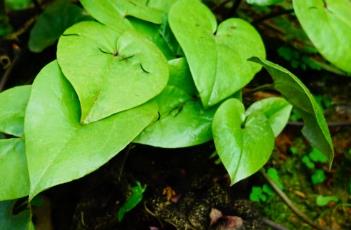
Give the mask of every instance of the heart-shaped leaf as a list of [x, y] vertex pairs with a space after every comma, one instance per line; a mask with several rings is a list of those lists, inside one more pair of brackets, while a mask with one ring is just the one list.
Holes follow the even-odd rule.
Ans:
[[248, 23], [241, 19], [229, 19], [223, 22], [217, 27], [217, 23], [215, 17], [209, 9], [198, 0], [178, 0], [171, 8], [169, 14], [169, 24], [187, 59], [196, 86], [200, 94], [201, 99], [204, 106], [211, 106], [223, 100], [238, 91], [249, 82], [260, 68], [259, 66], [250, 64], [246, 59], [253, 56], [265, 57], [265, 51], [263, 43], [257, 31]]
[[149, 103], [124, 112], [119, 113], [103, 120], [86, 125], [82, 125], [79, 121], [80, 115], [80, 111], [79, 102], [74, 90], [61, 72], [56, 62], [52, 62], [41, 71], [33, 83], [31, 96], [28, 105], [25, 118], [26, 150], [30, 180], [30, 199], [40, 192], [50, 187], [77, 179], [97, 169], [108, 161], [131, 142], [141, 131], [157, 118], [157, 106], [153, 103]]
[[89, 18], [83, 14], [83, 9], [71, 3], [67, 0], [58, 0], [46, 8], [44, 12], [39, 16], [33, 28], [30, 33], [29, 44], [29, 49], [33, 52], [41, 52], [46, 48], [54, 44], [59, 37], [65, 30], [67, 28], [77, 22]]
[[20, 87], [15, 87], [7, 90], [1, 93], [0, 94], [0, 134], [1, 132], [15, 136], [23, 136], [23, 125], [24, 119], [25, 109], [27, 105], [31, 90], [31, 86], [18, 86]]
[[246, 117], [244, 106], [238, 99], [229, 99], [222, 103], [219, 107], [215, 114], [212, 127], [215, 146], [218, 154], [230, 177], [232, 185], [239, 181], [250, 176], [262, 168], [269, 159], [274, 147], [274, 134], [267, 119], [264, 114], [258, 113], [253, 113]]
[[249, 116], [254, 113], [259, 113], [263, 114], [267, 117], [268, 121], [270, 124], [273, 132], [276, 138], [278, 136], [286, 125], [289, 119], [292, 108], [292, 104], [291, 106], [284, 98], [278, 97], [270, 97], [272, 98], [267, 98], [256, 102], [251, 105], [247, 110], [246, 112], [246, 116]]
[[26, 157], [24, 147], [24, 141], [19, 138], [15, 138], [11, 139], [0, 139], [0, 189], [0, 200], [8, 200], [20, 198], [28, 195], [29, 191], [29, 179], [27, 165]]
[[0, 229], [5, 230], [34, 230], [33, 224], [32, 224], [30, 211], [28, 210], [27, 209], [17, 214], [13, 214], [13, 209], [16, 202], [17, 201], [2, 201], [4, 202], [0, 202]]
[[168, 85], [165, 89], [155, 100], [158, 104], [160, 117], [157, 121], [143, 131], [143, 133], [134, 142], [165, 148], [176, 148], [193, 146], [204, 143], [212, 139], [211, 125], [215, 109], [204, 109], [198, 99], [196, 99], [196, 90], [189, 70], [185, 59], [181, 58], [182, 59], [176, 59], [169, 62], [170, 68], [170, 77]]
[[88, 123], [102, 119], [116, 113], [135, 107], [144, 103], [157, 95], [163, 90], [167, 83], [168, 79], [168, 66], [167, 61], [159, 49], [150, 41], [135, 32], [127, 31], [120, 34], [97, 22], [90, 21], [78, 23], [67, 30], [59, 40], [57, 56], [60, 66], [66, 78], [71, 82], [79, 97], [82, 111], [81, 119], [82, 123]]
[[302, 130], [303, 134], [313, 147], [318, 149], [328, 157], [330, 166], [331, 166], [333, 160], [334, 154], [333, 144], [326, 121], [324, 117], [323, 112], [316, 101], [313, 96], [302, 82], [293, 74], [286, 69], [274, 63], [254, 57], [250, 59], [250, 60], [261, 64], [270, 74], [274, 82], [274, 86], [297, 110], [304, 120], [304, 126]]
[[351, 11], [351, 0], [294, 0], [293, 3], [294, 10], [297, 17], [303, 28], [315, 46], [326, 59], [341, 69], [351, 74], [351, 17], [350, 19]]

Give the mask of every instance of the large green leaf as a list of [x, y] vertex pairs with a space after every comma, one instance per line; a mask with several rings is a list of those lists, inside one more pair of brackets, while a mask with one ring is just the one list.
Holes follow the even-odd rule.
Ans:
[[33, 28], [30, 33], [29, 44], [29, 49], [33, 52], [41, 52], [46, 48], [54, 44], [59, 37], [65, 30], [67, 28], [79, 21], [83, 20], [87, 18], [83, 13], [83, 9], [71, 3], [67, 0], [57, 0], [52, 4], [45, 9], [43, 13], [39, 16]]
[[135, 107], [144, 103], [157, 95], [163, 90], [167, 83], [168, 79], [168, 68], [167, 61], [159, 49], [147, 39], [133, 31], [127, 31], [120, 34], [97, 22], [91, 21], [79, 23], [66, 30], [59, 40], [57, 56], [59, 64], [66, 78], [70, 81], [77, 93], [80, 100], [82, 112], [81, 119], [81, 123], [88, 123], [96, 121], [116, 113]]
[[12, 88], [0, 93], [0, 132], [16, 136], [23, 136], [23, 125], [24, 119], [25, 109], [27, 105], [31, 90], [31, 86], [20, 86]]
[[81, 0], [81, 2], [84, 7], [95, 19], [104, 24], [113, 27], [120, 28], [122, 27], [127, 28], [131, 26], [126, 17], [133, 17], [153, 23], [157, 24], [161, 24], [168, 10], [175, 0], [117, 0]]
[[160, 116], [158, 120], [150, 126], [144, 130], [142, 134], [134, 142], [160, 147], [169, 148], [175, 148], [192, 146], [204, 143], [212, 139], [211, 125], [215, 109], [204, 109], [198, 99], [196, 99], [196, 90], [189, 71], [185, 59], [181, 58], [182, 59], [176, 59], [169, 62], [170, 68], [170, 77], [168, 85], [164, 91], [155, 99], [159, 106], [159, 112]]
[[304, 125], [302, 132], [312, 146], [318, 149], [328, 157], [330, 165], [332, 164], [334, 153], [333, 144], [326, 121], [324, 117], [323, 112], [316, 101], [313, 96], [302, 82], [293, 74], [286, 69], [269, 61], [260, 59], [255, 57], [256, 58], [251, 58], [251, 60], [262, 65], [269, 73], [273, 79], [275, 88], [294, 106], [301, 115], [304, 121]]
[[351, 74], [351, 17], [350, 19], [351, 11], [351, 0], [294, 0], [293, 3], [294, 10], [297, 17], [303, 28], [315, 46], [326, 59], [341, 69]]
[[169, 24], [183, 51], [189, 64], [192, 75], [204, 106], [211, 106], [221, 101], [239, 90], [249, 82], [261, 67], [257, 65], [253, 65], [247, 61], [247, 58], [254, 56], [265, 57], [265, 51], [263, 43], [257, 31], [248, 23], [241, 19], [229, 19], [223, 22], [217, 27], [217, 23], [215, 17], [209, 9], [198, 0], [178, 0], [171, 8], [169, 14]]
[[149, 103], [96, 122], [87, 125], [83, 125], [79, 122], [80, 114], [79, 102], [74, 90], [62, 74], [56, 62], [52, 62], [41, 71], [33, 83], [31, 96], [27, 108], [25, 120], [26, 150], [30, 180], [30, 199], [42, 191], [53, 186], [74, 180], [83, 176], [95, 170], [104, 164], [130, 143], [144, 128], [157, 118], [157, 106], [153, 103]]
[[3, 201], [1, 202], [0, 203], [0, 229], [3, 230], [34, 230], [34, 228], [31, 219], [31, 215], [29, 210], [25, 210], [17, 214], [13, 214], [13, 209], [16, 202], [14, 201]]
[[258, 171], [269, 159], [274, 147], [274, 134], [271, 128], [268, 120], [264, 114], [258, 113], [253, 113], [247, 116], [245, 114], [244, 104], [236, 99], [229, 99], [222, 103], [215, 114], [212, 125], [214, 141], [218, 155], [229, 174], [231, 179], [231, 183], [233, 184], [243, 179], [248, 177]]
[[259, 113], [264, 114], [267, 118], [270, 124], [272, 129], [275, 136], [276, 137], [278, 136], [286, 125], [289, 119], [292, 108], [292, 104], [291, 106], [284, 98], [276, 97], [270, 97], [272, 98], [267, 98], [256, 102], [251, 105], [247, 110], [246, 112], [246, 116], [249, 116], [254, 113]]
[[29, 192], [29, 181], [27, 165], [26, 157], [24, 147], [24, 141], [19, 138], [15, 138], [11, 139], [0, 139], [0, 178], [2, 178], [0, 181], [0, 200], [7, 200], [16, 199], [22, 197], [27, 196]]

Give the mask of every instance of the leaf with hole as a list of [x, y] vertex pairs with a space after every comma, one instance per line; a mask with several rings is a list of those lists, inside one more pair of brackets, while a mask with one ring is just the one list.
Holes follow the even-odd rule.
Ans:
[[146, 127], [157, 118], [157, 105], [150, 103], [128, 110], [91, 124], [83, 125], [79, 122], [80, 118], [80, 111], [79, 102], [74, 90], [62, 74], [56, 61], [46, 66], [39, 74], [33, 83], [31, 97], [27, 108], [25, 122], [26, 144], [26, 150], [30, 180], [30, 199], [40, 192], [50, 187], [77, 179], [99, 168], [113, 157], [124, 148]]
[[170, 68], [170, 77], [168, 85], [162, 93], [155, 100], [158, 104], [160, 117], [157, 121], [144, 130], [141, 134], [134, 142], [144, 144], [166, 148], [176, 148], [193, 146], [204, 143], [212, 139], [211, 125], [215, 109], [204, 109], [200, 100], [196, 98], [196, 90], [193, 82], [185, 59], [181, 58], [182, 59], [175, 59], [169, 62]]
[[214, 116], [212, 128], [215, 146], [218, 154], [231, 179], [231, 184], [234, 184], [250, 176], [258, 171], [269, 159], [274, 147], [274, 135], [269, 122], [265, 115], [260, 113], [253, 113], [248, 116], [245, 115], [244, 105], [238, 99], [228, 99], [220, 105]]
[[350, 17], [351, 13], [351, 0], [294, 0], [293, 5], [295, 13], [298, 19], [308, 36], [316, 47], [325, 58], [336, 66], [345, 71], [351, 74], [351, 21]]
[[91, 22], [81, 22], [66, 30], [59, 40], [57, 55], [59, 64], [66, 78], [70, 81], [77, 93], [80, 101], [82, 111], [81, 118], [81, 122], [85, 124], [99, 120], [119, 112], [141, 105], [156, 96], [163, 90], [167, 83], [169, 74], [167, 61], [159, 49], [150, 41], [133, 31], [127, 31], [120, 34], [97, 22], [89, 21]]
[[254, 56], [265, 57], [265, 49], [261, 38], [257, 31], [247, 22], [241, 19], [229, 19], [224, 21], [217, 28], [217, 23], [215, 17], [209, 9], [198, 0], [178, 0], [171, 8], [169, 14], [169, 24], [187, 59], [196, 87], [199, 92], [202, 102], [204, 106], [211, 106], [216, 104], [235, 93], [247, 84], [260, 69], [259, 65], [252, 64], [247, 61], [249, 57]]
[[33, 28], [30, 33], [29, 44], [29, 49], [33, 52], [41, 52], [46, 48], [54, 44], [63, 32], [69, 27], [75, 23], [89, 18], [83, 13], [83, 9], [71, 3], [67, 0], [57, 0], [46, 8], [42, 14], [38, 18]]
[[333, 160], [334, 154], [333, 144], [326, 121], [324, 117], [323, 112], [316, 101], [313, 96], [303, 83], [293, 74], [286, 69], [269, 61], [260, 59], [256, 57], [249, 60], [262, 64], [265, 69], [266, 69], [273, 79], [275, 89], [279, 91], [294, 107], [301, 115], [304, 121], [304, 126], [302, 130], [303, 134], [311, 144], [314, 147], [318, 149], [328, 157], [329, 164], [331, 165]]
[[288, 122], [292, 108], [292, 107], [284, 98], [276, 97], [270, 97], [272, 98], [267, 98], [256, 102], [254, 103], [247, 109], [246, 114], [248, 116], [254, 113], [259, 113], [264, 114], [267, 118], [270, 124], [276, 138], [279, 135]]
[[31, 90], [31, 86], [20, 86], [9, 89], [4, 91], [0, 93], [0, 132], [19, 137], [23, 136], [23, 126], [25, 111], [29, 98]]

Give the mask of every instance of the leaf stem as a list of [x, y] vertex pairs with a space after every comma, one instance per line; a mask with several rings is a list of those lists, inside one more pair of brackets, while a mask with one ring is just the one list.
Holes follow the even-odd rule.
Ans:
[[10, 77], [12, 71], [14, 67], [18, 61], [21, 55], [21, 50], [19, 46], [15, 45], [13, 45], [14, 53], [14, 58], [6, 69], [0, 81], [0, 93], [5, 88], [6, 84], [8, 81]]
[[285, 9], [287, 10], [283, 10], [278, 12], [273, 12], [257, 19], [253, 21], [252, 22], [253, 26], [254, 25], [261, 23], [266, 20], [267, 20], [280, 16], [287, 14], [290, 14], [294, 12], [294, 10], [292, 9]]
[[329, 230], [329, 228], [324, 228], [314, 223], [311, 219], [298, 209], [295, 205], [280, 188], [276, 185], [274, 181], [270, 179], [268, 175], [265, 173], [263, 169], [260, 170], [260, 171], [263, 176], [271, 186], [273, 189], [285, 203], [298, 217], [315, 229], [320, 230]]

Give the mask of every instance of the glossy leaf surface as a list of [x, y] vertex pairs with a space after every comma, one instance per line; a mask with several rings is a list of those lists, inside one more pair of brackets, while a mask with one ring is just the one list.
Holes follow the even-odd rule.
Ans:
[[58, 0], [46, 8], [42, 14], [38, 18], [33, 28], [30, 33], [29, 44], [29, 49], [33, 52], [41, 52], [46, 48], [54, 44], [59, 37], [65, 30], [67, 28], [77, 22], [89, 18], [83, 14], [83, 9], [71, 3], [67, 0]]
[[336, 66], [345, 71], [351, 74], [351, 17], [350, 19], [351, 11], [351, 0], [294, 0], [293, 5], [295, 13], [298, 19], [308, 36], [316, 47], [325, 58]]
[[265, 51], [263, 43], [257, 31], [248, 23], [241, 19], [229, 19], [223, 22], [217, 27], [217, 23], [215, 17], [209, 9], [198, 0], [178, 0], [171, 8], [169, 15], [169, 24], [187, 59], [196, 86], [204, 106], [209, 106], [214, 105], [238, 91], [249, 82], [260, 68], [260, 66], [250, 64], [246, 59], [253, 56], [265, 57]]
[[113, 28], [122, 28], [122, 27], [126, 29], [131, 27], [130, 22], [125, 18], [132, 17], [156, 24], [161, 24], [163, 20], [166, 16], [168, 10], [175, 0], [120, 0], [116, 1], [112, 0], [81, 0], [81, 2], [84, 7], [95, 19], [104, 24]]
[[157, 95], [163, 90], [167, 83], [169, 75], [167, 61], [161, 52], [152, 42], [135, 32], [131, 31], [124, 32], [120, 34], [97, 22], [90, 21], [78, 23], [67, 30], [59, 40], [57, 56], [59, 64], [66, 78], [71, 82], [79, 97], [82, 110], [81, 121], [86, 124], [92, 122], [102, 119], [116, 113], [141, 105]]
[[23, 127], [25, 110], [27, 105], [31, 90], [31, 86], [20, 86], [9, 89], [4, 91], [0, 93], [0, 132], [8, 134], [15, 136], [23, 136]]
[[293, 74], [286, 69], [278, 65], [268, 61], [257, 58], [251, 58], [252, 61], [262, 64], [265, 69], [269, 72], [274, 82], [274, 86], [298, 111], [301, 115], [304, 121], [304, 126], [302, 130], [303, 134], [313, 147], [317, 148], [327, 156], [330, 164], [333, 162], [334, 153], [333, 144], [326, 121], [324, 117], [323, 112], [316, 101], [313, 96], [303, 83]]
[[251, 105], [247, 110], [246, 112], [246, 116], [250, 116], [251, 114], [258, 113], [264, 114], [268, 120], [271, 126], [273, 132], [276, 138], [278, 136], [286, 125], [289, 119], [292, 108], [292, 104], [291, 106], [285, 99], [278, 97], [270, 97], [272, 98], [267, 98], [256, 102]]
[[262, 168], [269, 159], [274, 147], [274, 134], [270, 126], [268, 119], [262, 113], [253, 113], [246, 117], [243, 103], [236, 99], [229, 99], [222, 103], [219, 107], [215, 114], [212, 127], [214, 140], [217, 152], [231, 179], [231, 184], [234, 184], [239, 181], [250, 176]]
[[201, 104], [200, 100], [196, 98], [196, 90], [189, 71], [185, 59], [175, 59], [169, 62], [170, 68], [170, 77], [168, 85], [164, 91], [155, 100], [159, 106], [159, 112], [160, 116], [158, 120], [150, 126], [144, 130], [142, 134], [134, 142], [160, 147], [169, 148], [176, 148], [192, 146], [204, 143], [212, 139], [211, 125], [215, 109], [204, 109]]
[[117, 114], [103, 120], [86, 125], [80, 125], [80, 113], [79, 102], [74, 90], [61, 73], [56, 61], [46, 66], [38, 75], [33, 84], [32, 92], [26, 113], [25, 125], [26, 141], [26, 150], [30, 179], [30, 199], [42, 191], [53, 186], [77, 179], [97, 169], [108, 161], [125, 147], [147, 126], [157, 117], [157, 106], [151, 103]]
[[20, 198], [29, 195], [29, 181], [27, 165], [26, 157], [24, 147], [24, 141], [19, 138], [14, 138], [12, 139], [0, 139], [0, 178], [2, 178], [0, 181], [0, 200], [10, 200]]

